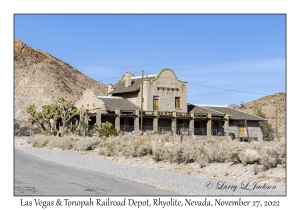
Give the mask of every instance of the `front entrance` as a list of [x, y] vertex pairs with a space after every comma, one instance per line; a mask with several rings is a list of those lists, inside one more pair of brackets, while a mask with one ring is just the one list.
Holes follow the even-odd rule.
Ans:
[[244, 137], [244, 124], [239, 124], [239, 135], [240, 137]]

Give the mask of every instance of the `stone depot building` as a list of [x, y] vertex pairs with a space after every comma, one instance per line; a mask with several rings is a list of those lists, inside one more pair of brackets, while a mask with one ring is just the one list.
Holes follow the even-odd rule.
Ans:
[[[90, 89], [85, 90], [80, 100], [74, 104], [78, 109], [83, 108], [87, 110], [91, 115], [89, 123], [91, 125], [107, 121], [111, 123], [115, 129], [127, 132], [137, 132], [141, 130], [142, 123], [142, 130], [146, 132], [184, 134], [209, 136], [213, 135], [218, 136], [226, 136], [230, 135], [239, 138], [247, 138], [247, 129], [250, 137], [260, 140], [262, 139], [262, 133], [258, 122], [267, 120], [226, 106], [200, 105], [192, 104], [187, 102], [188, 87], [188, 83], [178, 79], [175, 73], [169, 69], [164, 69], [155, 75], [148, 75], [143, 77], [135, 77], [130, 71], [126, 72], [116, 84], [108, 84], [108, 96], [98, 96]], [[141, 103], [143, 105], [141, 113]]]

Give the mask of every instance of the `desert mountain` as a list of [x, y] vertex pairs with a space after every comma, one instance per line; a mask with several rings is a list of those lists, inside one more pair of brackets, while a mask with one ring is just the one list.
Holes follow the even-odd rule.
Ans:
[[240, 106], [234, 108], [251, 114], [256, 114], [255, 111], [255, 107], [260, 107], [262, 112], [265, 114], [268, 121], [272, 126], [272, 127], [275, 131], [276, 125], [276, 103], [277, 105], [277, 115], [278, 133], [282, 135], [284, 135], [286, 131], [286, 93], [277, 93], [275, 94], [266, 96], [250, 102], [244, 104]]
[[85, 89], [91, 89], [98, 95], [107, 95], [107, 86], [86, 76], [68, 64], [54, 57], [47, 53], [40, 50], [35, 50], [25, 44], [20, 40], [15, 40], [14, 45], [14, 118], [20, 120], [27, 120], [28, 116], [26, 110], [29, 105], [34, 104], [39, 108], [43, 105], [52, 103], [60, 97], [77, 102]]

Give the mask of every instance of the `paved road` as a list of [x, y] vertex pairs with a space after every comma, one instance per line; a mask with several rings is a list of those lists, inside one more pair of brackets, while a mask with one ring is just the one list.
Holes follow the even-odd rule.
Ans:
[[15, 163], [14, 170], [15, 173], [14, 188], [15, 186], [14, 195], [52, 195], [56, 196], [61, 195], [65, 195], [69, 196], [76, 195], [153, 195], [159, 196], [160, 195], [179, 195], [175, 193], [158, 189], [151, 186], [135, 182], [125, 179], [103, 173], [72, 167], [41, 159], [35, 156], [24, 152], [18, 149], [15, 149]]

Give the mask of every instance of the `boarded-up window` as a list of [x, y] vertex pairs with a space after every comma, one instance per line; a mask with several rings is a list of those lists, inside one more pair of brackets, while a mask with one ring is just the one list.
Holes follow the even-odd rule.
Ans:
[[175, 108], [180, 108], [180, 97], [175, 97]]
[[153, 110], [159, 110], [159, 98], [158, 97], [154, 97], [153, 100]]

